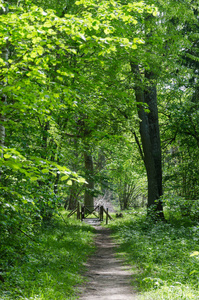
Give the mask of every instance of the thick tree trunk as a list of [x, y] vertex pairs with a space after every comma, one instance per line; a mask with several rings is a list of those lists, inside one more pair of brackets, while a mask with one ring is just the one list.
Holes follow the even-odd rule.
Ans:
[[[161, 197], [163, 193], [162, 188], [162, 172], [161, 149], [158, 118], [157, 97], [156, 86], [153, 81], [153, 77], [152, 73], [150, 74], [146, 74], [144, 78], [148, 80], [148, 85], [144, 87], [142, 86], [141, 82], [137, 81], [136, 83], [135, 90], [136, 102], [141, 103], [138, 107], [138, 113], [140, 120], [140, 132], [144, 157], [144, 162], [147, 174], [148, 184], [148, 204], [149, 212], [153, 208], [160, 218], [164, 218]], [[133, 69], [137, 78], [139, 70], [137, 66]], [[144, 104], [148, 105], [149, 113], [143, 108]]]
[[85, 152], [84, 154], [85, 168], [86, 176], [86, 180], [88, 184], [86, 186], [84, 197], [84, 205], [88, 207], [89, 209], [93, 209], [94, 207], [94, 198], [93, 194], [94, 190], [94, 182], [93, 177], [94, 173], [93, 168], [93, 159], [91, 155]]

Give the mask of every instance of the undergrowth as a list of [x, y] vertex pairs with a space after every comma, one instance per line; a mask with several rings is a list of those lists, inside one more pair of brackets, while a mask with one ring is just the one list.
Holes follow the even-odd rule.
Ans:
[[51, 222], [45, 223], [40, 227], [35, 230], [34, 237], [24, 235], [19, 237], [16, 232], [15, 236], [7, 250], [9, 252], [5, 261], [5, 256], [0, 258], [1, 274], [4, 282], [0, 281], [0, 300], [24, 299], [29, 300], [48, 300], [77, 299], [75, 286], [81, 284], [83, 280], [82, 272], [84, 268], [84, 263], [87, 259], [87, 256], [93, 252], [94, 246], [92, 242], [93, 238], [93, 230], [90, 226], [75, 220], [64, 218], [65, 221], [59, 216], [52, 218]]
[[109, 225], [112, 229], [114, 238], [119, 242], [118, 255], [123, 256], [126, 262], [134, 268], [133, 284], [137, 283], [137, 288], [140, 292], [139, 299], [147, 300], [162, 299], [164, 300], [179, 299], [187, 300], [192, 299], [199, 299], [199, 247], [199, 224], [189, 222], [185, 222], [185, 219], [178, 220], [178, 222], [172, 224], [167, 222], [154, 222], [146, 217], [146, 213], [141, 212], [132, 211], [124, 213], [124, 218], [116, 220]]

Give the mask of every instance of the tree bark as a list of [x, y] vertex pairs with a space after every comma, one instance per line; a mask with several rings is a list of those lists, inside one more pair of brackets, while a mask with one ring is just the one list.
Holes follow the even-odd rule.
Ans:
[[90, 209], [94, 209], [94, 198], [93, 194], [94, 190], [94, 182], [93, 178], [94, 172], [93, 163], [93, 159], [91, 155], [86, 152], [84, 154], [85, 167], [86, 179], [87, 183], [84, 196], [84, 205], [86, 206]]
[[[162, 168], [161, 149], [159, 128], [158, 115], [157, 100], [157, 96], [156, 85], [153, 80], [153, 73], [145, 73], [145, 79], [148, 83], [144, 86], [141, 81], [141, 77], [139, 73], [139, 67], [132, 65], [132, 69], [135, 75], [135, 92], [136, 100], [139, 104], [138, 105], [138, 113], [140, 120], [140, 132], [143, 152], [144, 154], [144, 162], [147, 174], [148, 186], [148, 210], [150, 214], [151, 208], [153, 208], [159, 218], [164, 218], [162, 200], [161, 202], [161, 197], [163, 193], [162, 186]], [[146, 103], [148, 105], [149, 113], [143, 108]]]
[[78, 202], [77, 200], [79, 191], [78, 193], [78, 184], [76, 182], [72, 181], [72, 186], [70, 188], [70, 193], [68, 201], [68, 209], [71, 210], [75, 209], [77, 206], [77, 202]]

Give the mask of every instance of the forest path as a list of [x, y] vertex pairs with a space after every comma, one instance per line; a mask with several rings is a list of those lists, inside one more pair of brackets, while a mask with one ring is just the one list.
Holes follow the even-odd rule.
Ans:
[[131, 283], [133, 273], [130, 269], [130, 267], [123, 266], [123, 261], [117, 258], [115, 254], [115, 248], [118, 246], [113, 241], [110, 236], [110, 230], [99, 225], [94, 225], [97, 232], [95, 241], [96, 247], [96, 251], [93, 255], [88, 261], [86, 265], [87, 271], [84, 275], [88, 281], [80, 289], [81, 292], [79, 300], [136, 300], [136, 293], [131, 286], [130, 281]]

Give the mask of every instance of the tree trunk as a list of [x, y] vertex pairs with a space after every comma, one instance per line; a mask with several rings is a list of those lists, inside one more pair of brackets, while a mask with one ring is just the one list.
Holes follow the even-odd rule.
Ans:
[[77, 206], [77, 202], [78, 202], [77, 200], [79, 191], [78, 193], [78, 184], [74, 181], [72, 181], [72, 186], [70, 188], [70, 193], [68, 201], [68, 209], [71, 210], [75, 209]]
[[[146, 73], [144, 78], [148, 80], [148, 86], [143, 87], [139, 76], [139, 81], [136, 80], [135, 92], [136, 100], [139, 103], [138, 108], [138, 113], [140, 120], [140, 132], [143, 152], [144, 154], [144, 162], [147, 174], [148, 186], [148, 210], [150, 214], [151, 208], [154, 209], [159, 218], [164, 218], [163, 212], [163, 208], [162, 203], [160, 198], [163, 194], [162, 187], [162, 171], [161, 148], [160, 139], [158, 118], [157, 97], [156, 86], [153, 80], [153, 73]], [[138, 66], [134, 66], [133, 70], [137, 80], [138, 79], [139, 73]], [[144, 108], [144, 104], [148, 105], [149, 113]]]
[[[1, 114], [0, 115], [0, 157], [3, 158], [3, 152], [5, 141], [5, 129], [4, 124], [6, 120], [5, 116]], [[2, 58], [7, 65], [8, 63], [9, 55], [9, 51], [8, 40], [5, 47], [3, 47], [2, 52]], [[7, 103], [7, 95], [3, 94], [0, 101], [4, 102], [3, 103], [3, 105], [6, 105]], [[8, 12], [8, 6], [4, 5], [6, 6], [0, 11], [0, 15], [9, 13]], [[0, 85], [3, 86], [7, 85], [7, 82], [2, 82]]]
[[85, 166], [86, 180], [88, 184], [86, 186], [84, 197], [84, 205], [88, 207], [89, 209], [93, 209], [94, 207], [94, 198], [93, 194], [94, 190], [94, 182], [93, 177], [94, 173], [93, 168], [93, 160], [92, 156], [85, 152], [84, 155]]

